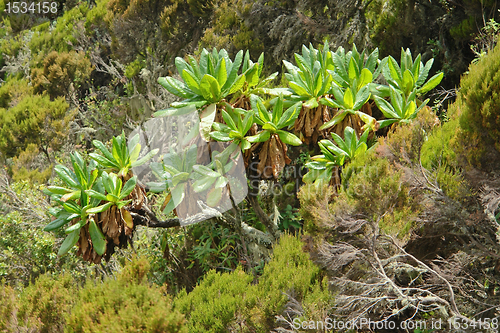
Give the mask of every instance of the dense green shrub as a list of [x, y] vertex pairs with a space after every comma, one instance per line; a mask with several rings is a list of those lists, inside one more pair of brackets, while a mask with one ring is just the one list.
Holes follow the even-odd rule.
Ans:
[[35, 144], [28, 144], [26, 149], [12, 159], [12, 163], [13, 165], [11, 169], [12, 173], [12, 177], [14, 181], [29, 181], [32, 183], [40, 183], [38, 184], [46, 183], [52, 175], [53, 163], [46, 167], [38, 162], [45, 160], [40, 157], [40, 152]]
[[[60, 243], [55, 235], [43, 231], [42, 225], [46, 223], [45, 215], [46, 203], [44, 194], [40, 191], [38, 186], [26, 181], [18, 181], [8, 186], [7, 190], [0, 190], [0, 279], [11, 286], [26, 286], [42, 274], [49, 274], [56, 275], [62, 272], [70, 272], [76, 280], [81, 281], [92, 267], [88, 265], [84, 266], [79, 258], [72, 256], [58, 257], [56, 253]], [[58, 233], [57, 237], [62, 236]]]
[[377, 156], [373, 151], [356, 157], [342, 172], [342, 190], [329, 207], [335, 216], [355, 215], [360, 214], [373, 221], [379, 220], [379, 226], [384, 232], [401, 237], [406, 237], [419, 211], [419, 206], [409, 194], [409, 187], [404, 180], [404, 170], [399, 163], [392, 163], [389, 159]]
[[457, 151], [458, 141], [457, 134], [461, 131], [458, 118], [454, 118], [440, 126], [434, 128], [421, 148], [421, 160], [422, 166], [428, 170], [433, 171], [434, 176], [438, 184], [449, 197], [453, 199], [458, 199], [467, 194], [464, 180], [462, 174], [466, 161], [463, 161], [463, 157]]
[[[0, 248], [2, 255], [0, 258], [0, 278], [4, 278], [11, 282], [17, 281], [18, 282], [28, 283], [31, 279], [48, 270], [53, 270], [58, 260], [54, 252], [55, 239], [53, 235], [44, 232], [28, 221], [24, 221], [21, 215], [17, 212], [13, 212], [8, 214], [0, 216], [0, 233], [2, 236], [0, 239]], [[27, 185], [24, 190], [28, 190]]]
[[500, 95], [498, 92], [498, 86], [500, 82], [500, 46], [496, 46], [491, 52], [475, 64], [472, 64], [469, 69], [469, 73], [462, 78], [456, 102], [449, 110], [451, 117], [459, 117], [460, 127], [463, 130], [458, 132], [459, 139], [456, 149], [465, 150], [467, 158], [473, 165], [487, 167], [486, 158], [486, 153], [493, 148], [500, 153]]
[[164, 294], [164, 290], [157, 286], [150, 286], [146, 280], [146, 276], [149, 269], [149, 263], [143, 259], [139, 259], [126, 266], [116, 279], [108, 278], [102, 283], [96, 283], [92, 281], [88, 281], [85, 287], [80, 290], [75, 304], [67, 318], [67, 324], [64, 332], [117, 332], [188, 332], [184, 326], [184, 318], [180, 313], [172, 309], [169, 297]]
[[180, 311], [185, 314], [188, 319], [189, 332], [226, 332], [229, 325], [234, 325], [243, 318], [241, 318], [249, 304], [256, 304], [252, 294], [248, 292], [253, 276], [246, 274], [240, 267], [231, 273], [218, 273], [214, 270], [210, 271], [204, 278], [200, 285], [187, 295], [185, 291], [179, 293], [175, 301], [175, 307]]
[[110, 0], [100, 0], [96, 2], [94, 7], [93, 7], [87, 12], [86, 17], [85, 25], [86, 33], [91, 36], [95, 34], [96, 30], [100, 28], [108, 27], [108, 23], [105, 19], [108, 14], [108, 9], [107, 7]]
[[235, 329], [244, 332], [268, 332], [276, 327], [276, 316], [282, 314], [291, 297], [301, 303], [305, 318], [323, 318], [331, 300], [327, 288], [326, 280], [322, 280], [319, 268], [309, 259], [309, 255], [301, 250], [303, 245], [299, 239], [290, 235], [284, 235], [275, 247], [270, 261], [264, 268], [263, 274], [257, 284], [251, 285], [253, 277], [245, 273], [239, 268], [230, 273], [218, 273], [212, 270], [208, 273], [200, 284], [189, 295], [184, 291], [178, 294], [175, 300], [175, 307], [187, 316], [189, 332], [225, 332]]
[[31, 284], [21, 292], [19, 303], [19, 308], [17, 314], [18, 321], [21, 326], [32, 329], [36, 327], [37, 331], [43, 333], [62, 332], [65, 325], [65, 316], [70, 310], [75, 301], [74, 297], [76, 290], [75, 280], [68, 274], [60, 276], [43, 275], [38, 278], [34, 284]]
[[37, 67], [42, 64], [47, 54], [53, 51], [62, 52], [68, 52], [72, 50], [77, 43], [77, 41], [74, 35], [74, 31], [78, 22], [84, 19], [88, 11], [88, 6], [85, 1], [78, 6], [67, 11], [53, 23], [49, 21], [37, 26], [32, 29], [34, 33], [29, 46], [34, 56], [32, 60], [33, 67]]
[[41, 93], [46, 91], [52, 99], [61, 96], [67, 95], [73, 85], [73, 89], [76, 89], [87, 81], [90, 75], [92, 68], [90, 61], [86, 57], [84, 52], [61, 52], [51, 51], [46, 57], [43, 63], [43, 68], [36, 68], [32, 69], [32, 84], [36, 93]]
[[50, 96], [34, 94], [33, 89], [26, 80], [10, 80], [0, 87], [0, 152], [9, 158], [17, 155], [27, 148], [28, 144], [35, 144], [48, 156], [48, 149], [58, 149], [62, 144], [69, 130], [68, 126], [74, 115], [72, 112], [67, 112], [68, 106], [64, 98], [57, 98], [51, 102]]
[[0, 332], [7, 332], [15, 330], [16, 321], [16, 317], [15, 319], [17, 308], [16, 295], [14, 290], [10, 287], [2, 284], [0, 287], [0, 300], [2, 300], [0, 303]]
[[275, 246], [271, 259], [264, 268], [264, 272], [255, 288], [256, 304], [250, 313], [257, 329], [261, 332], [268, 332], [275, 327], [275, 316], [282, 313], [291, 297], [300, 302], [304, 310], [303, 317], [312, 320], [323, 318], [325, 309], [329, 308], [330, 297], [327, 285], [327, 279], [323, 277], [318, 266], [311, 261], [308, 254], [302, 250], [304, 244], [296, 237], [289, 235], [281, 236], [279, 244]]

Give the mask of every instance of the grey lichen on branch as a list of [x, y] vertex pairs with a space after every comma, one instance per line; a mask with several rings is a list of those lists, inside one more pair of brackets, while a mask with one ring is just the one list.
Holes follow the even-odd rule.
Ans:
[[198, 204], [202, 211], [202, 212], [189, 217], [185, 219], [174, 218], [170, 218], [163, 220], [158, 219], [155, 213], [146, 206], [141, 207], [139, 210], [130, 212], [135, 225], [145, 226], [151, 228], [170, 228], [184, 226], [197, 223], [205, 220], [214, 219], [219, 223], [233, 230], [240, 229], [243, 237], [260, 245], [264, 245], [266, 247], [271, 247], [275, 239], [272, 235], [261, 231], [235, 218], [228, 214], [223, 214], [218, 210], [205, 204], [204, 202], [198, 200]]

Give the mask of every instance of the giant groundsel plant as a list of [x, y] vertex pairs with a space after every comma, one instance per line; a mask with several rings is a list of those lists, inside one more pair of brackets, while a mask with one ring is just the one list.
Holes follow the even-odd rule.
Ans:
[[[116, 247], [127, 246], [137, 225], [172, 227], [181, 225], [186, 218], [193, 224], [211, 216], [218, 218], [227, 210], [237, 211], [240, 200], [234, 200], [236, 192], [246, 194], [248, 188], [249, 201], [268, 233], [276, 237], [277, 228], [253, 197], [264, 180], [274, 183], [280, 180], [285, 166], [291, 163], [290, 153], [312, 152], [313, 157], [304, 164], [308, 171], [302, 181], [318, 185], [340, 185], [339, 169], [358, 155], [365, 153], [379, 129], [390, 125], [399, 126], [412, 121], [428, 101], [419, 98], [439, 84], [444, 75], [440, 72], [427, 80], [433, 61], [422, 63], [420, 54], [414, 60], [409, 50], [402, 50], [400, 63], [390, 56], [380, 60], [378, 50], [359, 52], [355, 46], [348, 53], [342, 47], [333, 52], [326, 43], [318, 48], [303, 46], [301, 54], [295, 54], [295, 63], [284, 61], [287, 87], [268, 88], [279, 74], [264, 77], [265, 67], [263, 54], [253, 63], [248, 52], [238, 51], [232, 59], [226, 50], [202, 51], [199, 57], [176, 58], [175, 63], [180, 79], [170, 76], [158, 78], [159, 84], [181, 99], [167, 109], [155, 112], [154, 117], [172, 117], [197, 112], [198, 128], [175, 147], [175, 151], [161, 153], [157, 150], [143, 151], [136, 135], [127, 142], [124, 134], [113, 138], [109, 144], [94, 140], [95, 150], [87, 161], [77, 153], [71, 156], [71, 168], [60, 165], [54, 169], [62, 185], [46, 187], [45, 192], [52, 197], [54, 205], [48, 212], [54, 217], [44, 230], [50, 231], [64, 228], [66, 237], [58, 254], [64, 254], [76, 245], [85, 260], [96, 262], [111, 255]], [[147, 191], [165, 193], [162, 208], [163, 214], [177, 216], [161, 222], [152, 210], [146, 195]], [[134, 174], [132, 168], [154, 158], [150, 164], [151, 178], [144, 184]], [[241, 220], [233, 226], [240, 234], [252, 229]], [[250, 237], [264, 237], [259, 229], [246, 233]], [[383, 117], [376, 119], [373, 110], [378, 108]], [[245, 174], [253, 181], [248, 187]], [[239, 182], [234, 182], [238, 173], [242, 176]], [[387, 84], [381, 85], [381, 73]]]

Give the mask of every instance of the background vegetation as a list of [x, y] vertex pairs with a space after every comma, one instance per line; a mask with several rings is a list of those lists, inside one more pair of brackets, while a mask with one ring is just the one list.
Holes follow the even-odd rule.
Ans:
[[[498, 70], [500, 63], [500, 49], [496, 46], [499, 14], [494, 1], [419, 2], [408, 0], [334, 1], [158, 0], [58, 2], [58, 12], [49, 15], [5, 13], [6, 0], [0, 0], [0, 300], [0, 332], [61, 332], [118, 331], [175, 332], [294, 332], [293, 319], [318, 321], [329, 317], [344, 320], [362, 317], [399, 322], [410, 318], [423, 320], [452, 319], [472, 327], [482, 320], [497, 320], [500, 288], [500, 220]], [[67, 186], [54, 167], [61, 164], [73, 170], [77, 151], [87, 165], [98, 150], [91, 142], [98, 140], [111, 149], [111, 138], [136, 127], [186, 96], [174, 96], [156, 82], [160, 76], [184, 80], [174, 58], [203, 57], [203, 49], [225, 49], [230, 60], [241, 50], [248, 50], [249, 59], [259, 59], [258, 82], [278, 71], [263, 86], [247, 84], [231, 103], [251, 111], [250, 92], [264, 96], [269, 88], [290, 87], [296, 96], [285, 101], [285, 110], [297, 101], [302, 108], [332, 111], [349, 109], [341, 122], [331, 123], [327, 117], [301, 131], [297, 121], [294, 133], [305, 143], [296, 148], [288, 135], [279, 159], [270, 154], [266, 165], [284, 165], [264, 177], [248, 174], [249, 182], [258, 181], [258, 195], [238, 205], [238, 217], [249, 229], [238, 229], [223, 219], [211, 219], [191, 226], [162, 229], [135, 225], [131, 246], [124, 240], [107, 252], [109, 261], [94, 264], [82, 260], [73, 247], [66, 256], [57, 256], [66, 236], [64, 230], [43, 231], [55, 218], [49, 214], [60, 198], [42, 193], [47, 186]], [[315, 72], [297, 60], [311, 44], [320, 51], [338, 49], [366, 51], [361, 58], [359, 70], [369, 68], [374, 83], [395, 87], [405, 97], [424, 86], [424, 81], [405, 91], [404, 75], [368, 67], [369, 53], [378, 47], [378, 60], [390, 55], [399, 66], [407, 48], [412, 50], [411, 62], [420, 54], [423, 64], [434, 58], [428, 79], [443, 71], [441, 84], [427, 95], [431, 100], [415, 114], [397, 113], [390, 92], [364, 100], [362, 88], [357, 90], [361, 108], [341, 106], [351, 81], [340, 87], [341, 99], [332, 92], [310, 96], [301, 92], [294, 70]], [[243, 148], [248, 144], [259, 145], [248, 160], [262, 161], [265, 143], [247, 141], [258, 133], [267, 119], [256, 119], [256, 128], [246, 129], [237, 143]], [[162, 213], [168, 195], [148, 193], [144, 195], [158, 218], [165, 221], [175, 216]], [[343, 142], [353, 139], [344, 149], [333, 136], [321, 137], [324, 126]], [[229, 135], [223, 127], [214, 128], [216, 140]], [[264, 98], [263, 105], [272, 113], [277, 102]], [[373, 129], [364, 136], [361, 127], [366, 123]], [[415, 96], [415, 107], [421, 106], [423, 98]], [[219, 123], [231, 125], [220, 113]], [[270, 128], [271, 135], [287, 128]], [[360, 119], [366, 114], [380, 122]], [[234, 125], [240, 133], [245, 126]], [[354, 137], [344, 129], [353, 128]]]

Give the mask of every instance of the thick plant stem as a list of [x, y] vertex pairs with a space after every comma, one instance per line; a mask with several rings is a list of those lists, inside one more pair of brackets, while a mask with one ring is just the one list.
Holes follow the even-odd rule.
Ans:
[[259, 219], [264, 225], [268, 231], [274, 238], [274, 239], [278, 239], [280, 235], [279, 236], [279, 231], [277, 225], [273, 223], [273, 222], [269, 217], [263, 210], [258, 201], [257, 194], [258, 189], [249, 187], [249, 191], [247, 197], [247, 199], [252, 207], [254, 211]]

